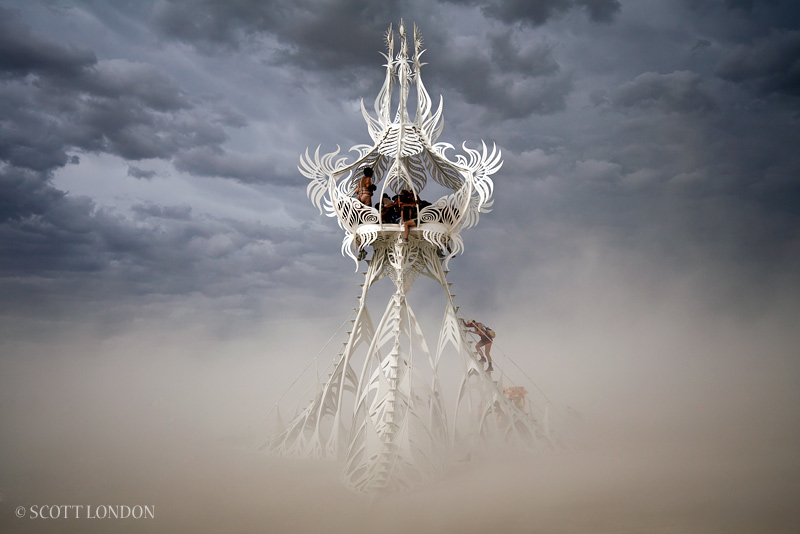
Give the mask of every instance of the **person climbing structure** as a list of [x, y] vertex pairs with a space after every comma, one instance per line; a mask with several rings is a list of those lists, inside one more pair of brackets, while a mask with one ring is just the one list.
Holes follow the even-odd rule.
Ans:
[[475, 347], [476, 350], [481, 357], [479, 362], [483, 362], [488, 361], [487, 372], [493, 371], [492, 359], [490, 353], [493, 341], [497, 334], [490, 328], [485, 326], [483, 323], [477, 322], [473, 319], [466, 321], [462, 320], [462, 324], [471, 332], [479, 336], [479, 340]]

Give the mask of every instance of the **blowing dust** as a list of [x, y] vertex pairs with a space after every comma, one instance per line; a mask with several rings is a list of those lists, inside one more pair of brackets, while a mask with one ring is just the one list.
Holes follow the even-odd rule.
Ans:
[[[342, 464], [271, 457], [255, 452], [271, 430], [265, 415], [324, 340], [304, 336], [302, 326], [285, 324], [250, 339], [220, 340], [198, 331], [164, 333], [156, 324], [105, 339], [79, 332], [39, 340], [5, 341], [0, 373], [2, 436], [0, 443], [0, 532], [284, 532], [481, 533], [486, 532], [621, 533], [794, 533], [800, 531], [800, 456], [798, 452], [797, 333], [792, 323], [793, 303], [775, 304], [754, 319], [715, 314], [690, 304], [689, 291], [670, 289], [654, 296], [659, 306], [633, 302], [640, 291], [627, 295], [614, 285], [595, 290], [580, 313], [566, 314], [540, 294], [551, 320], [533, 313], [527, 326], [510, 317], [492, 325], [499, 333], [495, 361], [502, 370], [504, 354], [517, 360], [553, 400], [551, 416], [569, 447], [557, 452], [532, 455], [499, 451], [474, 454], [469, 462], [455, 460], [439, 482], [408, 494], [365, 497], [349, 492], [340, 482]], [[153, 519], [17, 518], [14, 510], [45, 505], [152, 505]]]

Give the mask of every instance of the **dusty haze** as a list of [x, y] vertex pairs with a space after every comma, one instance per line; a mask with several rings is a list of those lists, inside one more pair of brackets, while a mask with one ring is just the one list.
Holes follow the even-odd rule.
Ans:
[[[517, 320], [510, 314], [497, 325], [496, 362], [502, 367], [504, 354], [518, 362], [551, 399], [572, 448], [557, 455], [490, 455], [454, 465], [442, 482], [411, 494], [368, 499], [351, 493], [339, 483], [339, 464], [270, 458], [253, 452], [270, 430], [269, 409], [335, 330], [340, 316], [322, 324], [328, 331], [309, 334], [300, 316], [225, 338], [203, 324], [172, 331], [155, 321], [107, 336], [86, 328], [22, 340], [6, 335], [0, 380], [2, 415], [0, 526], [3, 532], [486, 532], [490, 531], [582, 533], [629, 532], [680, 533], [797, 532], [800, 527], [800, 456], [797, 452], [798, 419], [796, 302], [791, 293], [777, 293], [754, 310], [721, 308], [697, 279], [656, 279], [629, 257], [607, 256], [593, 260], [555, 265], [552, 291], [527, 296], [525, 286], [505, 286], [525, 303]], [[14, 508], [38, 504], [154, 504], [157, 516], [150, 520], [35, 520], [14, 518]], [[570, 405], [581, 417], [564, 417]]]

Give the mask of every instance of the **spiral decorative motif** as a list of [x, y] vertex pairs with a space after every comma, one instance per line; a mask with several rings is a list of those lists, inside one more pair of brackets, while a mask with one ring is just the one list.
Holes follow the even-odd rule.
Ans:
[[434, 206], [430, 206], [420, 211], [419, 218], [422, 223], [434, 222], [438, 222], [442, 221], [442, 216], [440, 211]]

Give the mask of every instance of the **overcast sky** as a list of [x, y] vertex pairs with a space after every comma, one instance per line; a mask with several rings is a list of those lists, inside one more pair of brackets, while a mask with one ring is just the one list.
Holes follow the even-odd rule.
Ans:
[[383, 36], [390, 22], [418, 23], [428, 50], [423, 75], [431, 94], [444, 96], [446, 126], [442, 140], [476, 146], [481, 139], [499, 144], [506, 162], [496, 181], [496, 207], [467, 238], [467, 253], [452, 264], [466, 285], [480, 280], [474, 299], [494, 314], [498, 298], [554, 256], [579, 254], [588, 235], [610, 248], [631, 252], [676, 276], [724, 271], [697, 283], [714, 285], [712, 298], [751, 300], [778, 290], [772, 281], [798, 270], [799, 262], [800, 168], [800, 7], [792, 0], [645, 1], [589, 0], [342, 1], [182, 0], [135, 1], [3, 0], [0, 21], [0, 160], [0, 281], [3, 317], [58, 321], [129, 321], [142, 313], [169, 313], [171, 306], [199, 307], [263, 322], [287, 306], [299, 313], [311, 302], [329, 312], [321, 293], [342, 297], [341, 285], [353, 282], [350, 264], [337, 253], [340, 236], [334, 221], [318, 216], [305, 197], [306, 180], [295, 170], [299, 154], [308, 146], [332, 150], [369, 140], [357, 107], [362, 97], [370, 108], [383, 77]]

